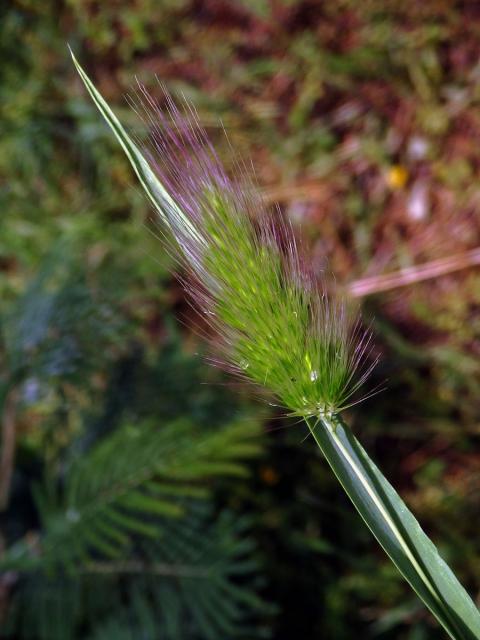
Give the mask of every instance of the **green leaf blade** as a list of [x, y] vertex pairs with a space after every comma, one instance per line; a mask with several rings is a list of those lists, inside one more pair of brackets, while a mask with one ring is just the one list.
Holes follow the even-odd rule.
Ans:
[[189, 219], [172, 198], [151, 168], [147, 160], [100, 93], [77, 60], [72, 50], [69, 48], [72, 59], [77, 71], [93, 101], [117, 139], [125, 153], [149, 199], [159, 214], [163, 222], [171, 227], [180, 224], [193, 236], [201, 241], [201, 238]]
[[332, 419], [323, 418], [315, 424], [309, 422], [309, 428], [332, 469], [364, 521], [402, 574], [451, 637], [457, 640], [480, 640], [480, 612], [443, 559], [434, 545], [426, 535], [413, 515], [343, 422], [336, 416]]

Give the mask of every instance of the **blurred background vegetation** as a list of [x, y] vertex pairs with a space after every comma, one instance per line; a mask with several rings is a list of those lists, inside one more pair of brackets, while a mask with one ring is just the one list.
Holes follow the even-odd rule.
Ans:
[[[228, 161], [228, 149], [219, 124], [222, 120], [234, 147], [253, 162], [265, 199], [292, 220], [316, 270], [333, 270], [340, 285], [355, 293], [359, 278], [379, 276], [473, 250], [480, 244], [480, 6], [476, 1], [293, 0], [11, 0], [0, 4], [0, 331], [1, 519], [0, 638], [116, 639], [349, 638], [418, 640], [445, 637], [367, 533], [301, 425], [290, 423], [203, 360], [205, 346], [193, 331], [194, 319], [160, 243], [149, 232], [152, 215], [125, 159], [82, 87], [67, 53], [67, 41], [125, 123], [140, 127], [123, 98], [138, 77], [155, 91], [155, 74], [172, 92], [183, 91], [197, 106], [201, 119]], [[476, 601], [480, 599], [480, 358], [480, 279], [474, 266], [443, 275], [359, 297], [366, 318], [371, 319], [381, 360], [372, 384], [388, 379], [387, 391], [354, 409], [350, 418], [363, 443], [411, 507]]]

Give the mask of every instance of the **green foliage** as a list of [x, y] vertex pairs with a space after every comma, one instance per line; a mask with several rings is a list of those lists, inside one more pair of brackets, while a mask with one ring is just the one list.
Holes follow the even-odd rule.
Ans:
[[[117, 638], [168, 638], [174, 640], [185, 638], [214, 640], [222, 638], [250, 638], [263, 636], [261, 627], [252, 623], [254, 616], [266, 616], [270, 611], [251, 589], [255, 584], [251, 577], [258, 567], [251, 557], [255, 545], [248, 534], [248, 522], [236, 519], [231, 513], [224, 512], [213, 523], [209, 512], [197, 505], [187, 517], [164, 521], [162, 538], [141, 539], [129, 557], [98, 561], [79, 566], [76, 574], [34, 574], [23, 579], [23, 585], [14, 602], [18, 619], [17, 627], [21, 637], [45, 640], [67, 640], [78, 637], [102, 640]], [[126, 610], [124, 600], [131, 604]], [[241, 576], [242, 584], [235, 584]]]
[[[121, 426], [87, 455], [73, 461], [66, 475], [60, 496], [54, 495], [49, 478], [47, 492], [37, 489], [36, 498], [44, 531], [33, 553], [22, 556], [16, 549], [12, 549], [13, 567], [43, 568], [50, 572], [60, 567], [73, 574], [84, 563], [99, 556], [114, 559], [122, 557], [131, 549], [133, 536], [138, 535], [153, 538], [162, 536], [162, 521], [166, 518], [180, 519], [188, 509], [188, 499], [207, 498], [209, 494], [207, 486], [198, 486], [198, 482], [218, 476], [244, 477], [247, 470], [239, 461], [259, 454], [261, 450], [257, 423], [251, 418], [246, 417], [235, 424], [226, 424], [221, 430], [207, 431], [183, 420], [161, 425], [145, 424]], [[3, 564], [9, 566], [8, 554]]]

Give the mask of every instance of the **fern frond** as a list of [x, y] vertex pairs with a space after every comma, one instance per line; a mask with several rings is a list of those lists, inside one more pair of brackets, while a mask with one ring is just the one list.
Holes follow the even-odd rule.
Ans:
[[66, 475], [64, 491], [60, 497], [55, 498], [43, 492], [37, 492], [37, 502], [41, 508], [44, 533], [39, 542], [40, 553], [18, 555], [19, 547], [13, 549], [2, 562], [3, 566], [10, 564], [24, 569], [44, 566], [53, 569], [63, 568], [70, 573], [75, 573], [89, 561], [101, 558], [118, 559], [124, 556], [132, 544], [132, 540], [139, 537], [154, 538], [161, 535], [167, 521], [184, 516], [186, 504], [208, 495], [205, 481], [216, 476], [245, 476], [248, 472], [245, 461], [262, 453], [259, 422], [247, 417], [221, 428], [208, 431], [198, 429], [187, 420], [177, 420], [158, 428], [151, 424], [123, 427], [104, 440], [85, 457], [76, 461]]
[[231, 512], [223, 512], [214, 522], [209, 504], [203, 502], [182, 518], [165, 520], [161, 538], [148, 540], [144, 538], [130, 557], [122, 560], [109, 559], [87, 563], [73, 576], [35, 574], [29, 577], [17, 597], [17, 619], [9, 636], [41, 640], [71, 640], [82, 637], [91, 640], [135, 640], [139, 638], [171, 640], [250, 640], [266, 636], [261, 620], [271, 618], [272, 608], [256, 594], [261, 586], [255, 576], [258, 572], [255, 545], [249, 534], [250, 522], [245, 518], [236, 518]]
[[[132, 606], [127, 616], [118, 614], [99, 624], [92, 634], [91, 640], [109, 640], [117, 637], [132, 640], [139, 637], [162, 638], [169, 640], [219, 640], [229, 638], [257, 638], [263, 635], [261, 625], [250, 623], [256, 617], [270, 614], [270, 608], [255, 593], [252, 582], [252, 576], [257, 568], [254, 558], [254, 544], [248, 536], [248, 523], [245, 519], [235, 520], [231, 513], [225, 512], [206, 531], [201, 524], [204, 516], [194, 515], [177, 521], [169, 520], [163, 541], [147, 541], [141, 548], [145, 559], [141, 570], [130, 584], [130, 598]], [[238, 572], [244, 576], [245, 584], [241, 586], [235, 583]], [[122, 632], [116, 637], [118, 620], [122, 620]]]

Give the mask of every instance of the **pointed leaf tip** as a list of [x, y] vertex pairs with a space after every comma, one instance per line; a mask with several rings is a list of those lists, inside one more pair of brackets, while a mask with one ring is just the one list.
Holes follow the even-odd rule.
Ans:
[[117, 139], [125, 153], [150, 201], [154, 206], [164, 223], [171, 227], [173, 221], [179, 221], [190, 234], [198, 238], [198, 232], [194, 227], [189, 219], [172, 198], [151, 168], [148, 162], [119, 120], [95, 86], [78, 61], [71, 47], [67, 44], [74, 64], [91, 98]]

